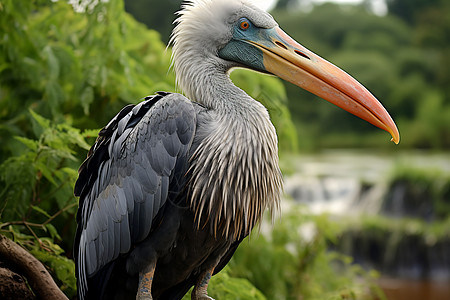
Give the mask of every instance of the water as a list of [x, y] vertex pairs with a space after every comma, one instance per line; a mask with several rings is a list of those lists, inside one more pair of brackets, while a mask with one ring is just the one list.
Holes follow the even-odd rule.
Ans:
[[[289, 166], [294, 166], [293, 174], [285, 177], [285, 192], [297, 201], [308, 205], [313, 213], [327, 212], [340, 215], [355, 214], [376, 214], [380, 212], [381, 206], [381, 197], [386, 191], [388, 178], [395, 168], [402, 166], [423, 169], [439, 170], [443, 173], [450, 174], [450, 153], [430, 153], [421, 151], [407, 152], [402, 151], [391, 153], [368, 153], [367, 151], [333, 150], [311, 155], [300, 155], [289, 159]], [[370, 191], [366, 191], [363, 182], [371, 185]]]
[[385, 293], [388, 300], [450, 300], [450, 286], [449, 282], [441, 281], [415, 280], [408, 280], [388, 277], [384, 277], [379, 280], [379, 284]]
[[332, 175], [350, 177], [358, 177], [362, 179], [373, 180], [377, 180], [388, 172], [394, 165], [403, 165], [421, 168], [425, 168], [440, 169], [446, 173], [450, 173], [450, 153], [439, 153], [424, 151], [406, 151], [384, 152], [372, 152], [364, 150], [351, 150], [346, 149], [342, 150], [329, 150], [323, 151], [317, 154], [303, 154], [290, 158], [294, 161], [290, 165], [295, 165], [295, 173], [307, 174], [309, 176]]
[[[439, 170], [445, 174], [450, 174], [450, 153], [431, 153], [422, 151], [386, 153], [368, 153], [364, 151], [334, 150], [312, 155], [303, 155], [289, 159], [289, 166], [294, 166], [293, 174], [285, 177], [285, 192], [296, 201], [307, 205], [313, 214], [326, 212], [345, 217], [349, 215], [355, 216], [382, 213], [382, 200], [388, 188], [388, 179], [395, 167], [402, 166], [421, 169], [432, 169]], [[417, 280], [409, 278], [394, 278], [383, 275], [379, 282], [389, 300], [450, 300], [450, 284], [448, 276], [444, 276], [439, 280], [433, 281], [429, 279]], [[450, 266], [442, 266], [448, 275]]]

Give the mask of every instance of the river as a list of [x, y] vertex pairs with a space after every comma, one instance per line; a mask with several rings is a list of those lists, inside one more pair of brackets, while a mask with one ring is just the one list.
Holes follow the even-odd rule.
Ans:
[[385, 293], [388, 300], [450, 300], [450, 282], [446, 281], [413, 280], [409, 280], [389, 277], [384, 277], [379, 280], [379, 284]]
[[[395, 168], [403, 167], [420, 169], [437, 170], [443, 174], [450, 174], [450, 153], [439, 153], [423, 151], [406, 151], [371, 153], [366, 151], [332, 150], [314, 154], [305, 154], [289, 158], [282, 161], [290, 172], [285, 178], [285, 192], [296, 201], [307, 205], [312, 213], [321, 213], [325, 212], [346, 217], [381, 213], [382, 197], [387, 188], [387, 180]], [[436, 280], [426, 279], [421, 280], [408, 278], [393, 278], [386, 274], [381, 274], [380, 285], [385, 292], [388, 300], [450, 300], [450, 276], [446, 275], [442, 278]], [[364, 193], [363, 181], [373, 186], [370, 193]], [[444, 266], [445, 274], [450, 274], [450, 265]], [[363, 195], [366, 199], [361, 199]]]

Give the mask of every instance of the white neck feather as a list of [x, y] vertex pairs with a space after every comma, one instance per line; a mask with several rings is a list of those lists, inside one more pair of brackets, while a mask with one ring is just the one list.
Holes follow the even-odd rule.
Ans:
[[225, 235], [225, 237], [235, 239], [250, 233], [251, 229], [260, 221], [267, 207], [274, 212], [279, 206], [280, 195], [282, 188], [282, 179], [278, 164], [277, 136], [265, 107], [233, 84], [225, 71], [208, 67], [201, 71], [190, 71], [186, 81], [183, 86], [189, 96], [209, 108], [213, 119], [211, 124], [209, 124], [204, 138], [194, 154], [190, 171], [193, 183], [191, 206], [196, 216], [198, 228], [204, 227], [204, 222], [208, 222], [214, 235]]
[[[173, 35], [173, 62], [178, 84], [187, 97], [206, 106], [209, 110], [211, 121], [202, 130], [204, 134], [192, 158], [190, 173], [193, 186], [190, 206], [196, 217], [198, 228], [203, 227], [207, 222], [215, 236], [223, 236], [235, 239], [250, 233], [251, 229], [259, 222], [267, 208], [273, 210], [278, 208], [282, 186], [282, 179], [278, 164], [277, 136], [266, 108], [232, 83], [228, 75], [228, 70], [235, 65], [217, 57], [217, 43], [221, 43], [220, 37], [215, 45], [201, 43], [206, 39], [199, 39], [198, 26], [203, 26], [201, 16], [186, 13], [182, 14]], [[213, 28], [221, 24], [211, 24]], [[223, 36], [224, 41], [230, 37]]]

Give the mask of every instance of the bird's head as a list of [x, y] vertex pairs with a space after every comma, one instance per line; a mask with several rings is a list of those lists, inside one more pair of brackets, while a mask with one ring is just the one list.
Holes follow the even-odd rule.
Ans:
[[294, 40], [281, 29], [271, 15], [251, 4], [250, 0], [191, 0], [186, 2], [179, 14], [172, 37], [173, 49], [173, 59], [178, 82], [183, 86], [182, 81], [195, 76], [189, 66], [197, 65], [196, 72], [206, 72], [212, 67], [216, 70], [228, 71], [235, 67], [241, 67], [275, 75], [300, 87], [332, 103], [390, 133], [394, 142], [399, 143], [399, 133], [395, 124], [386, 110], [378, 100], [364, 87], [352, 77], [337, 67], [312, 52]]

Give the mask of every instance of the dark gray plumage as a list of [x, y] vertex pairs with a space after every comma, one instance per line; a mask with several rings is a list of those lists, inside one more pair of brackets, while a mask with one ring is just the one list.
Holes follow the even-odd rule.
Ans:
[[[162, 93], [153, 97], [148, 97], [138, 105], [125, 107], [100, 133], [96, 143], [91, 150], [87, 159], [80, 168], [80, 174], [75, 189], [75, 194], [80, 197], [80, 208], [77, 219], [80, 226], [77, 232], [75, 254], [78, 258], [77, 267], [77, 276], [81, 283], [79, 287], [81, 295], [85, 295], [89, 278], [95, 276], [97, 272], [116, 259], [122, 254], [129, 252], [132, 245], [140, 242], [147, 237], [152, 228], [152, 224], [161, 208], [168, 201], [176, 201], [176, 195], [183, 186], [188, 164], [188, 155], [191, 148], [196, 127], [197, 114], [201, 107], [194, 104], [181, 95]], [[104, 291], [98, 291], [98, 297]], [[174, 199], [169, 194], [175, 195]]]

